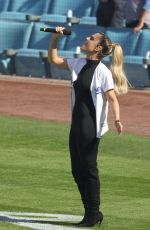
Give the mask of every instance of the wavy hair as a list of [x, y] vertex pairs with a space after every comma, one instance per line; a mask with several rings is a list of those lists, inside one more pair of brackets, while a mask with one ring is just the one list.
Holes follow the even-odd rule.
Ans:
[[128, 91], [128, 82], [123, 66], [124, 59], [123, 56], [123, 52], [122, 48], [118, 43], [114, 44], [113, 44], [111, 40], [108, 36], [103, 33], [100, 33], [101, 36], [99, 44], [102, 46], [102, 50], [100, 51], [99, 56], [101, 58], [103, 58], [111, 54], [112, 54], [112, 62], [110, 68], [110, 70], [112, 74], [114, 82], [114, 89], [117, 95], [119, 95], [126, 94]]

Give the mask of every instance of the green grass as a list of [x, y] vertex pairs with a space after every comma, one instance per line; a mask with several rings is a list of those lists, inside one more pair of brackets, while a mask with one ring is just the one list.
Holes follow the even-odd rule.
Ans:
[[[78, 192], [71, 175], [70, 163], [68, 145], [68, 141], [69, 125], [50, 122], [12, 117], [7, 117], [1, 116], [0, 119], [0, 211], [11, 211], [55, 213], [82, 215], [83, 210]], [[98, 161], [101, 180], [101, 208], [104, 214], [104, 221], [100, 230], [148, 230], [150, 225], [150, 162], [150, 138], [126, 134], [119, 136], [112, 131], [105, 135], [100, 144]], [[25, 229], [25, 228], [1, 222], [0, 223], [0, 229], [3, 230], [9, 229], [14, 230]]]

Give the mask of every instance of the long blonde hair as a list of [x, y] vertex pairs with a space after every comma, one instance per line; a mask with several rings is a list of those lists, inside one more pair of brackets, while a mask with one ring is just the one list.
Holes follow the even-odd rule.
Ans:
[[123, 64], [124, 59], [123, 56], [123, 51], [121, 47], [118, 43], [114, 44], [113, 44], [108, 36], [100, 32], [101, 36], [99, 44], [103, 47], [102, 50], [99, 55], [102, 58], [109, 55], [110, 54], [112, 54], [112, 62], [110, 68], [110, 70], [112, 74], [114, 82], [114, 89], [117, 95], [119, 95], [126, 94], [128, 91], [128, 81], [126, 75], [124, 71]]

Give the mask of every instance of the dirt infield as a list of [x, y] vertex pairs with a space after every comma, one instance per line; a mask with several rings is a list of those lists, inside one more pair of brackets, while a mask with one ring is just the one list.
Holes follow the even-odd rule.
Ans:
[[[0, 114], [14, 115], [34, 118], [38, 119], [55, 121], [64, 122], [70, 122], [70, 115], [71, 117], [70, 108], [71, 108], [70, 101], [70, 82], [66, 81], [62, 81], [41, 79], [26, 78], [16, 77], [0, 76]], [[130, 90], [128, 94], [119, 98], [121, 109], [121, 119], [124, 125], [124, 131], [130, 133], [148, 136], [150, 136], [150, 89], [145, 89], [143, 90]], [[109, 125], [110, 129], [114, 129], [114, 122], [112, 110], [110, 108], [109, 115]]]

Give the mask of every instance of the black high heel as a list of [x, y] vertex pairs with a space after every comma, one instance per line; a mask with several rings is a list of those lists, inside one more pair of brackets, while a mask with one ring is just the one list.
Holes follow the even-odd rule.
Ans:
[[75, 226], [79, 226], [85, 223], [86, 222], [87, 222], [89, 214], [89, 213], [85, 211], [85, 214], [83, 218], [80, 222], [75, 224]]
[[93, 215], [93, 214], [89, 216], [89, 217], [84, 220], [84, 217], [83, 220], [75, 226], [79, 227], [92, 227], [96, 225], [100, 226], [103, 220], [103, 216], [102, 212], [97, 213], [99, 214]]

